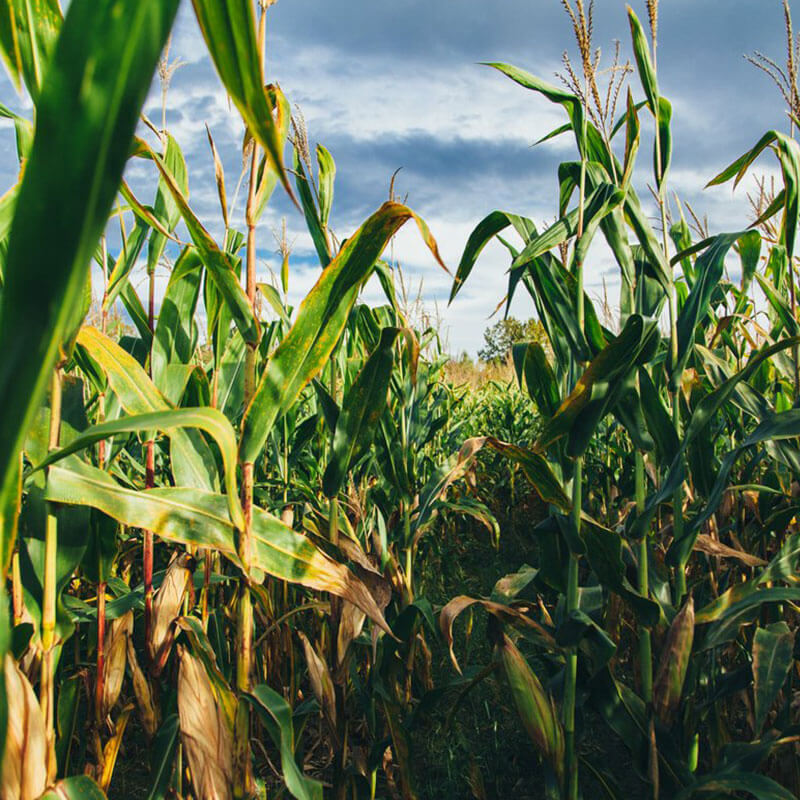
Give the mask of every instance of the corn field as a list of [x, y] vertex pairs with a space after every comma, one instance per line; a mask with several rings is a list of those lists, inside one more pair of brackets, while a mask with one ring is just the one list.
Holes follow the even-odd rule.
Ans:
[[[480, 67], [557, 107], [564, 124], [542, 138], [570, 141], [571, 159], [559, 165], [553, 222], [539, 227], [521, 210], [495, 211], [477, 223], [451, 273], [423, 217], [391, 197], [343, 238], [330, 229], [336, 174], [334, 155], [310, 136], [279, 85], [267, 82], [266, 39], [273, 0], [190, 0], [207, 53], [240, 124], [244, 225], [236, 226], [234, 193], [209, 129], [208, 160], [216, 180], [219, 218], [202, 220], [191, 207], [189, 169], [178, 139], [142, 113], [154, 76], [169, 85], [169, 41], [180, 0], [70, 0], [0, 0], [0, 52], [19, 95], [0, 111], [15, 127], [18, 180], [0, 199], [0, 708], [1, 796], [6, 800], [101, 798], [280, 798], [353, 800], [491, 797], [792, 800], [800, 790], [800, 324], [797, 307], [800, 206], [798, 46], [787, 1], [787, 66], [756, 53], [750, 60], [776, 81], [788, 107], [789, 133], [770, 129], [747, 153], [722, 154], [707, 176], [710, 185], [732, 185], [776, 164], [782, 180], [770, 190], [765, 181], [737, 230], [713, 235], [670, 188], [673, 107], [658, 87], [658, 0], [648, 0], [644, 23], [628, 8], [630, 31], [607, 69], [593, 41], [593, 1], [561, 0], [578, 59], [565, 58], [560, 86], [504, 62]], [[397, 232], [415, 227], [430, 254], [430, 269], [448, 271], [454, 305], [489, 243], [500, 242], [508, 253], [507, 287], [496, 298], [501, 308], [526, 295], [545, 338], [512, 346], [513, 377], [470, 386], [455, 381], [436, 327], [409, 311], [400, 265], [387, 254]], [[293, 260], [285, 241], [275, 283], [258, 281], [259, 222], [273, 196], [287, 198], [319, 257], [317, 281], [297, 307], [288, 302]], [[601, 250], [612, 255], [622, 289], [612, 314], [594, 303], [584, 279]], [[149, 173], [151, 192], [137, 195], [124, 176], [131, 164]], [[457, 763], [445, 790], [442, 768], [448, 747], [467, 755]], [[381, 305], [363, 302], [369, 281], [383, 289]], [[166, 290], [156, 290], [156, 271], [169, 266]], [[139, 288], [132, 274], [144, 264], [148, 281]], [[499, 556], [513, 539], [513, 566]]]

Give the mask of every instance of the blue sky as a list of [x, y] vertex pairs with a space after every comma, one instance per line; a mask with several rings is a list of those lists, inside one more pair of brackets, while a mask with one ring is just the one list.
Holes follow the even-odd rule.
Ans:
[[[513, 63], [552, 81], [564, 49], [574, 52], [569, 23], [557, 0], [408, 0], [398, 3], [363, 0], [279, 0], [268, 16], [268, 72], [305, 116], [312, 142], [321, 142], [333, 153], [338, 169], [332, 226], [341, 240], [387, 198], [391, 175], [400, 167], [396, 190], [429, 224], [448, 264], [454, 270], [469, 232], [485, 214], [496, 208], [525, 214], [541, 225], [553, 219], [556, 208], [558, 163], [575, 155], [567, 136], [534, 148], [531, 143], [563, 121], [559, 109], [476, 62], [496, 60]], [[782, 59], [785, 47], [780, 0], [663, 0], [659, 41], [659, 70], [662, 93], [673, 101], [675, 152], [670, 187], [708, 219], [712, 231], [739, 229], [746, 222], [749, 181], [733, 196], [729, 187], [702, 192], [704, 182], [754, 143], [770, 127], [787, 128], [782, 101], [766, 77], [744, 61], [743, 54], [758, 50]], [[191, 205], [213, 233], [222, 227], [204, 124], [210, 126], [224, 162], [230, 198], [241, 170], [241, 124], [219, 84], [194, 21], [190, 3], [183, 2], [170, 53], [184, 62], [174, 75], [169, 92], [168, 127], [185, 151], [189, 167]], [[433, 262], [414, 230], [399, 235], [394, 249], [415, 295], [421, 284], [427, 310], [439, 318], [450, 352], [477, 351], [493, 310], [504, 295], [507, 257], [499, 245], [488, 248], [465, 289], [450, 308], [445, 304], [451, 281]], [[291, 296], [298, 300], [319, 274], [301, 216], [277, 193], [259, 228], [259, 271], [264, 279], [279, 262], [273, 235], [285, 215], [293, 246]], [[624, 1], [597, 0], [595, 43], [610, 57], [615, 39], [621, 39], [624, 59], [631, 55]], [[587, 266], [587, 288], [594, 296], [602, 295], [604, 282], [612, 304], [616, 303], [616, 275], [602, 247], [597, 247]], [[0, 180], [4, 189], [16, 179], [12, 132], [7, 126], [0, 130]], [[128, 175], [143, 200], [150, 203], [157, 180], [144, 163], [135, 165]], [[2, 101], [16, 110], [27, 107], [5, 80], [0, 85]], [[160, 120], [160, 88], [155, 84], [145, 111], [155, 120]], [[512, 311], [523, 318], [532, 314], [532, 305], [521, 297]], [[768, 156], [759, 162], [767, 174], [777, 174]], [[645, 0], [635, 0], [634, 9], [646, 20]], [[380, 302], [380, 292], [369, 286], [367, 298]], [[643, 151], [639, 160], [644, 168], [650, 155]]]

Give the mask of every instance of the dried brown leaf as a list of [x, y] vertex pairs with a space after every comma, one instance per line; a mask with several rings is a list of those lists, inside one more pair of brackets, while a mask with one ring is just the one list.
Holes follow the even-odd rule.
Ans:
[[323, 660], [318, 654], [305, 634], [301, 630], [298, 634], [302, 644], [309, 672], [309, 678], [315, 695], [332, 732], [336, 732], [336, 710], [334, 686], [332, 678], [327, 666]]
[[160, 722], [158, 711], [149, 682], [138, 662], [133, 641], [129, 638], [127, 644], [127, 654], [132, 676], [132, 681], [141, 721], [148, 739], [152, 739], [158, 729]]
[[705, 534], [699, 534], [694, 546], [694, 550], [699, 551], [714, 556], [726, 558], [734, 558], [746, 565], [751, 566], [762, 566], [766, 565], [766, 561], [756, 556], [729, 546], [722, 543]]
[[8, 725], [6, 737], [6, 747], [2, 764], [1, 797], [13, 800], [35, 800], [43, 794], [47, 783], [47, 740], [43, 716], [37, 699], [29, 682], [10, 655], [5, 656], [5, 683], [7, 699]]
[[129, 611], [113, 621], [109, 627], [104, 664], [102, 715], [104, 719], [116, 704], [122, 689], [126, 666], [128, 641], [133, 629], [133, 612]]
[[196, 800], [229, 800], [232, 796], [233, 772], [233, 745], [232, 732], [217, 704], [211, 682], [202, 663], [184, 648], [179, 648], [180, 665], [178, 679], [178, 710], [182, 741]]
[[192, 556], [184, 552], [174, 557], [168, 567], [162, 583], [154, 598], [153, 607], [153, 625], [150, 639], [147, 644], [151, 661], [154, 666], [154, 673], [158, 674], [166, 662], [174, 637], [173, 623], [180, 614], [184, 595], [192, 575], [195, 561]]

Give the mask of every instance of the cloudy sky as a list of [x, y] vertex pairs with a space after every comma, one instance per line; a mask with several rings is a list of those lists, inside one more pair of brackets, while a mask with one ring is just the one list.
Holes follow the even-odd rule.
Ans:
[[[531, 143], [563, 121], [560, 109], [477, 62], [505, 60], [552, 81], [564, 49], [574, 52], [569, 24], [557, 0], [407, 0], [401, 3], [366, 0], [279, 0], [268, 16], [268, 73], [306, 117], [311, 142], [321, 142], [333, 153], [338, 169], [332, 227], [342, 239], [387, 198], [391, 175], [400, 167], [396, 192], [427, 220], [449, 265], [454, 269], [472, 227], [495, 207], [531, 216], [538, 225], [553, 219], [556, 207], [558, 162], [575, 157], [568, 136], [533, 148]], [[662, 0], [658, 66], [662, 93], [673, 101], [675, 150], [670, 187], [708, 218], [712, 231], [739, 229], [748, 210], [744, 190], [733, 195], [729, 187], [702, 192], [704, 182], [747, 149], [766, 129], [786, 126], [782, 100], [767, 78], [744, 61], [743, 54], [759, 50], [782, 60], [785, 48], [780, 0]], [[188, 2], [183, 2], [170, 53], [183, 62], [170, 85], [167, 124], [185, 152], [189, 167], [191, 204], [212, 232], [220, 233], [221, 221], [204, 124], [209, 124], [222, 155], [231, 197], [241, 168], [241, 123], [229, 106], [205, 50]], [[394, 251], [415, 294], [421, 284], [428, 312], [439, 315], [450, 352], [477, 351], [493, 310], [504, 295], [508, 260], [500, 246], [488, 248], [465, 289], [449, 309], [446, 304], [451, 279], [433, 262], [413, 230], [399, 235]], [[285, 215], [293, 247], [291, 289], [295, 300], [311, 287], [319, 271], [301, 217], [278, 192], [259, 229], [259, 271], [265, 278], [279, 262], [273, 233]], [[616, 38], [622, 41], [624, 59], [631, 55], [624, 1], [597, 0], [595, 42], [609, 58]], [[599, 247], [588, 265], [587, 290], [599, 297], [605, 284], [614, 303], [618, 285], [606, 256]], [[0, 135], [2, 188], [13, 182], [15, 169], [11, 131], [5, 126]], [[155, 177], [140, 163], [129, 176], [145, 203], [155, 189]], [[17, 109], [26, 107], [5, 81], [0, 87], [2, 101]], [[155, 85], [146, 112], [155, 120], [160, 120], [160, 89]], [[532, 305], [522, 297], [512, 311], [521, 317], [532, 315]], [[645, 0], [634, 0], [634, 9], [646, 20]], [[767, 156], [760, 164], [774, 174], [774, 166]], [[646, 167], [650, 155], [642, 153], [639, 166]]]

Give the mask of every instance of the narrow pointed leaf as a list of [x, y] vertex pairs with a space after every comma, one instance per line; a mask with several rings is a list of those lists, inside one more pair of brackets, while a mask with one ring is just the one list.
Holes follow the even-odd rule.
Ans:
[[209, 52], [224, 86], [239, 111], [249, 130], [270, 157], [289, 196], [294, 199], [283, 165], [283, 151], [284, 139], [273, 115], [273, 108], [266, 90], [262, 62], [259, 51], [253, 4], [250, 0], [192, 0], [195, 13]]
[[755, 633], [752, 647], [754, 691], [755, 733], [757, 737], [762, 729], [767, 715], [774, 703], [792, 667], [795, 635], [784, 622], [777, 622], [765, 628], [758, 628]]
[[378, 259], [393, 235], [410, 219], [415, 220], [425, 242], [438, 262], [444, 267], [435, 242], [424, 222], [407, 207], [394, 203], [384, 203], [344, 244], [338, 255], [323, 272], [316, 284], [301, 304], [294, 325], [267, 362], [243, 421], [240, 454], [243, 460], [252, 462], [261, 451], [276, 420], [292, 406], [302, 390], [327, 363], [344, 329], [347, 319], [361, 288], [372, 273]]
[[0, 370], [3, 423], [0, 433], [0, 472], [5, 493], [26, 431], [40, 402], [59, 347], [84, 289], [92, 258], [120, 182], [137, 122], [159, 57], [177, 10], [179, 0], [72, 0], [37, 104], [37, 128], [31, 153], [27, 163], [8, 246], [0, 320], [0, 349], [4, 353]]
[[327, 497], [334, 497], [340, 489], [351, 466], [372, 444], [378, 422], [387, 404], [387, 397], [394, 361], [394, 346], [400, 332], [399, 328], [384, 328], [378, 345], [343, 398], [342, 409], [337, 418], [330, 460], [323, 476], [323, 489]]

